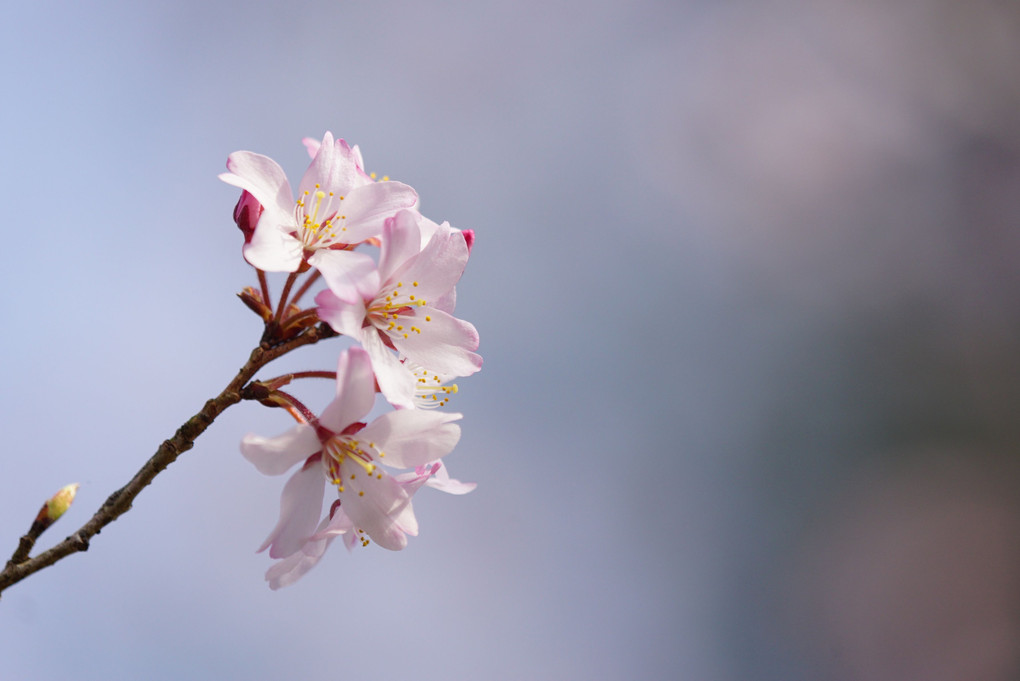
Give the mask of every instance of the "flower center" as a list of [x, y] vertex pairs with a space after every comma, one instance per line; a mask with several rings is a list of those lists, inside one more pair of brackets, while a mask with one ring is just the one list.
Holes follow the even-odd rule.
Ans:
[[427, 301], [412, 292], [420, 284], [416, 281], [411, 283], [411, 287], [405, 287], [403, 282], [398, 282], [394, 285], [384, 289], [380, 293], [368, 308], [368, 317], [374, 326], [392, 336], [401, 336], [406, 340], [411, 332], [421, 334], [421, 328], [414, 325], [412, 321], [419, 321], [423, 318], [425, 322], [431, 321], [431, 317], [427, 315], [422, 317], [415, 314], [415, 308], [427, 306]]
[[316, 183], [314, 193], [306, 189], [296, 203], [295, 210], [296, 221], [300, 226], [300, 232], [298, 236], [307, 250], [326, 248], [335, 243], [346, 243], [340, 238], [346, 230], [345, 222], [347, 218], [342, 211], [343, 202], [345, 198], [323, 190]]
[[418, 407], [428, 409], [445, 406], [450, 401], [450, 396], [459, 392], [458, 384], [444, 385], [448, 379], [426, 369], [405, 358], [404, 365], [415, 376], [415, 392], [414, 399]]
[[[342, 435], [336, 435], [328, 440], [324, 445], [323, 449], [325, 456], [323, 460], [330, 483], [336, 486], [339, 492], [345, 492], [345, 483], [357, 478], [357, 471], [351, 472], [348, 466], [346, 471], [342, 470], [344, 462], [349, 461], [361, 467], [368, 479], [382, 479], [382, 472], [377, 471], [378, 466], [374, 461], [373, 452], [380, 458], [386, 455], [372, 442], [367, 442]], [[359, 495], [363, 495], [363, 491], [359, 491]], [[343, 478], [345, 473], [348, 479]]]

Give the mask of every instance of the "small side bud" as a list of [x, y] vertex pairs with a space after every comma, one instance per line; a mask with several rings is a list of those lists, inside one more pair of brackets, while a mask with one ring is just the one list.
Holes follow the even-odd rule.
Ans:
[[21, 537], [17, 548], [7, 564], [7, 568], [17, 565], [26, 561], [37, 539], [57, 520], [69, 509], [80, 486], [77, 482], [62, 488], [48, 500], [44, 504], [37, 515], [28, 533]]
[[33, 524], [32, 532], [38, 536], [63, 515], [70, 507], [80, 486], [80, 483], [73, 483], [62, 488], [46, 502], [40, 510]]
[[272, 310], [263, 300], [260, 292], [250, 286], [245, 288], [237, 295], [246, 306], [262, 318], [264, 322], [268, 322], [273, 318], [273, 314]]

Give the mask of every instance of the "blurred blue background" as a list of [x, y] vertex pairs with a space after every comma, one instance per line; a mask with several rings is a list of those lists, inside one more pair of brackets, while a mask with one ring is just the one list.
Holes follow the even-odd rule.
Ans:
[[[271, 155], [296, 179], [308, 163], [299, 139], [329, 130], [362, 147], [368, 168], [416, 187], [426, 216], [476, 230], [477, 244], [459, 291], [458, 312], [481, 331], [484, 371], [459, 383], [464, 439], [447, 461], [454, 475], [480, 487], [464, 498], [424, 490], [414, 500], [422, 532], [404, 552], [334, 548], [299, 584], [274, 594], [262, 582], [269, 558], [253, 553], [275, 522], [283, 479], [262, 477], [237, 452], [244, 432], [280, 433], [287, 417], [247, 402], [231, 409], [83, 553], [11, 587], [0, 600], [0, 653], [4, 678], [562, 679], [791, 680], [806, 679], [1015, 679], [1020, 673], [1020, 418], [1020, 9], [1002, 2], [685, 2], [177, 2], [7, 3], [0, 32], [4, 105], [0, 118], [0, 204], [6, 207], [0, 288], [3, 317], [0, 545], [12, 552], [43, 500], [69, 481], [83, 483], [75, 505], [40, 548], [79, 527], [179, 425], [228, 382], [260, 335], [260, 325], [233, 295], [255, 281], [230, 216], [237, 192], [216, 179], [230, 151], [248, 149]], [[262, 375], [332, 367], [342, 343], [303, 350]]]

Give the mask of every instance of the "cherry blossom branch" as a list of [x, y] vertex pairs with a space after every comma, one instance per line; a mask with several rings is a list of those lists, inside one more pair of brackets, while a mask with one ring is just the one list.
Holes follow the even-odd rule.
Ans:
[[19, 545], [11, 559], [0, 573], [0, 593], [8, 587], [74, 553], [88, 550], [91, 538], [131, 508], [132, 503], [139, 493], [184, 452], [192, 448], [195, 441], [224, 410], [241, 401], [241, 390], [264, 365], [293, 350], [338, 335], [324, 323], [306, 330], [294, 338], [275, 344], [264, 342], [252, 351], [247, 362], [219, 395], [207, 401], [201, 410], [180, 426], [172, 437], [161, 444], [154, 454], [125, 486], [111, 494], [90, 520], [60, 543], [32, 558], [28, 558], [23, 546]]

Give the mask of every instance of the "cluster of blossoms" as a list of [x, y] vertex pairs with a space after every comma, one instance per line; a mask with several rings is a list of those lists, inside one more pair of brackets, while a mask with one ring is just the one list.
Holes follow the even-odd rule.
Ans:
[[[277, 437], [244, 436], [240, 451], [263, 473], [277, 476], [297, 467], [282, 491], [280, 519], [260, 549], [278, 560], [265, 575], [273, 589], [293, 583], [316, 564], [334, 538], [341, 536], [348, 548], [372, 541], [389, 550], [401, 550], [418, 527], [410, 500], [423, 485], [460, 495], [475, 487], [451, 478], [441, 460], [460, 440], [459, 414], [440, 411], [458, 387], [449, 381], [478, 372], [482, 364], [475, 327], [454, 316], [455, 286], [466, 268], [474, 233], [431, 221], [418, 212], [418, 196], [410, 186], [366, 173], [360, 151], [327, 132], [321, 142], [304, 140], [312, 159], [294, 195], [283, 169], [269, 157], [243, 150], [230, 154], [222, 180], [243, 190], [233, 215], [244, 236], [243, 257], [257, 270], [260, 287], [244, 289], [240, 298], [265, 320], [264, 346], [281, 343], [321, 324], [357, 342], [341, 353], [336, 370], [298, 372], [248, 385], [245, 396], [288, 411], [298, 423]], [[317, 415], [282, 387], [302, 377], [336, 377], [336, 397]], [[288, 273], [276, 308], [270, 300], [266, 271]], [[377, 391], [394, 408], [368, 423], [364, 420], [375, 405]], [[301, 298], [320, 279], [325, 285], [310, 308], [301, 309]], [[325, 487], [332, 486], [337, 495], [323, 515]], [[365, 245], [378, 247], [377, 259], [357, 248]]]

